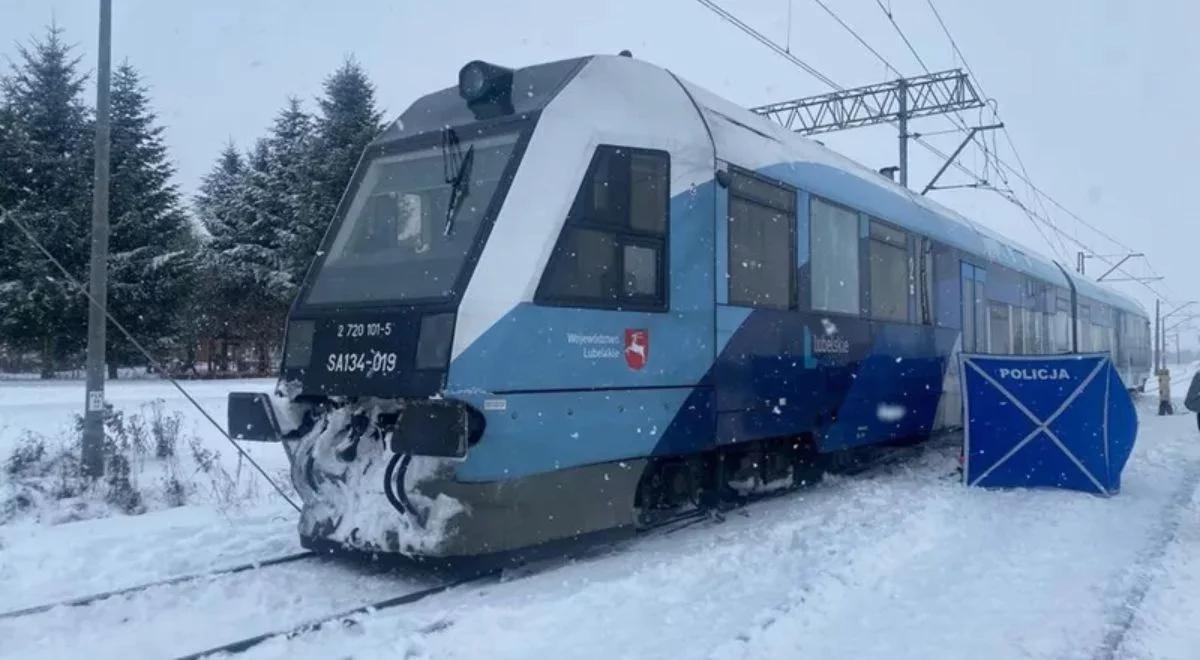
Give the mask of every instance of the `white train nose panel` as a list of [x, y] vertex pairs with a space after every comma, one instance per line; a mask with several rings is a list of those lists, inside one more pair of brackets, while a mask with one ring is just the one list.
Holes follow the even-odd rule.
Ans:
[[606, 144], [664, 150], [671, 154], [671, 197], [712, 178], [713, 153], [703, 122], [682, 87], [667, 71], [627, 57], [599, 56], [592, 58], [543, 111], [460, 306], [451, 359], [455, 359], [518, 303], [531, 301], [596, 146]]

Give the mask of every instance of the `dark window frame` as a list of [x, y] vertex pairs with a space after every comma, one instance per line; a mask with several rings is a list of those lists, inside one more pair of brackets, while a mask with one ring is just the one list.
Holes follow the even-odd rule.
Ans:
[[[461, 300], [480, 260], [502, 206], [506, 201], [518, 169], [523, 162], [527, 146], [540, 117], [540, 110], [514, 117], [505, 117], [453, 127], [461, 134], [469, 133], [479, 137], [487, 137], [513, 131], [517, 132], [518, 138], [509, 161], [493, 196], [481, 220], [481, 226], [452, 288], [449, 298], [439, 296], [386, 301], [333, 302], [311, 303], [307, 300], [315, 279], [323, 267], [325, 259], [353, 201], [352, 196], [344, 194], [339, 202], [332, 220], [325, 228], [317, 251], [310, 263], [291, 306], [291, 311], [309, 315], [348, 310], [407, 307], [426, 305], [457, 305]], [[359, 187], [372, 162], [377, 159], [441, 144], [442, 135], [439, 130], [371, 144], [362, 155], [345, 190], [352, 191]]]
[[[725, 223], [726, 233], [726, 294], [727, 304], [732, 306], [781, 311], [793, 311], [798, 309], [799, 282], [797, 263], [797, 217], [799, 205], [799, 190], [793, 186], [744, 168], [731, 165], [727, 168], [730, 179], [728, 186]], [[789, 254], [788, 265], [788, 292], [785, 305], [778, 306], [756, 305], [749, 302], [733, 300], [733, 241], [729, 239], [729, 228], [733, 198], [745, 203], [782, 213], [788, 218]], [[753, 191], [754, 186], [766, 186], [790, 196], [790, 208], [784, 208], [779, 204], [763, 195], [756, 195]], [[739, 190], [739, 184], [743, 184], [744, 189]]]
[[[543, 270], [534, 297], [534, 303], [544, 306], [665, 313], [670, 309], [670, 276], [671, 155], [665, 150], [604, 143], [596, 146], [560, 230], [554, 246]], [[592, 219], [575, 213], [586, 188], [593, 185], [595, 174], [605, 150], [624, 151], [628, 153], [626, 176], [632, 177], [632, 156], [637, 155], [661, 157], [665, 165], [664, 214], [661, 234], [633, 228], [632, 215], [633, 185], [629, 184], [626, 202], [627, 224], [621, 227], [609, 221]], [[567, 295], [548, 292], [548, 277], [554, 265], [554, 260], [563, 248], [569, 234], [574, 228], [607, 234], [616, 246], [614, 264], [620, 278], [614, 300], [605, 300], [590, 296]], [[627, 245], [653, 248], [657, 254], [656, 292], [653, 296], [626, 295], [624, 250]]]

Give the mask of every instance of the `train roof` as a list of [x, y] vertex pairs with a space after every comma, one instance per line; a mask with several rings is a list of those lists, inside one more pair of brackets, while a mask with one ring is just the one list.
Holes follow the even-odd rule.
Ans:
[[[667, 71], [683, 86], [708, 124], [720, 159], [759, 170], [769, 166], [788, 168], [815, 166], [832, 173], [843, 199], [837, 200], [923, 235], [1039, 279], [1065, 286], [1068, 276], [1080, 294], [1105, 304], [1145, 316], [1145, 308], [1131, 297], [1062, 270], [1054, 261], [927, 197], [901, 186], [874, 170], [686, 80]], [[661, 67], [626, 56], [595, 55], [542, 63], [512, 70], [514, 115], [544, 109], [579, 72], [594, 60], [605, 60], [610, 74], [620, 76], [622, 71], [634, 72], [634, 67]], [[387, 142], [451, 125], [469, 123], [474, 118], [454, 86], [421, 97], [378, 137], [376, 142]]]
[[[1036, 251], [1006, 237], [929, 198], [900, 185], [870, 168], [828, 148], [821, 143], [788, 130], [777, 123], [733, 103], [691, 82], [681, 80], [704, 113], [713, 131], [719, 154], [734, 154], [747, 151], [747, 144], [758, 150], [764, 149], [764, 137], [778, 145], [775, 149], [780, 163], [806, 162], [834, 168], [853, 178], [852, 182], [842, 181], [842, 188], [852, 190], [868, 204], [849, 202], [856, 208], [904, 226], [925, 236], [986, 257], [991, 261], [1046, 281], [1066, 285], [1063, 269]], [[1136, 299], [1070, 273], [1071, 278], [1080, 295], [1145, 317], [1146, 311]]]

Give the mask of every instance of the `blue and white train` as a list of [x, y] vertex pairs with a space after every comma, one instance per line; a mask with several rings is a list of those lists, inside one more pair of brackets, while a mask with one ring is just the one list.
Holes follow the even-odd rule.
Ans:
[[233, 394], [230, 401], [230, 430], [244, 439], [283, 439], [304, 504], [300, 533], [304, 544], [447, 558], [503, 553], [591, 533], [633, 530], [681, 507], [808, 478], [823, 456], [866, 445], [912, 440], [961, 424], [956, 352], [1039, 353], [1110, 351], [1128, 387], [1142, 387], [1150, 366], [1148, 316], [1134, 300], [1079, 277], [860, 165], [651, 64], [622, 56], [592, 56], [511, 70], [475, 61], [462, 68], [458, 85], [420, 98], [366, 150], [290, 315], [277, 395]]

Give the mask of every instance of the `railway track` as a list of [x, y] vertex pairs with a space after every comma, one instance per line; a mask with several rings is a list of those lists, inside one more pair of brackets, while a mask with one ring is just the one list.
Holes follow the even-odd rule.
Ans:
[[83, 607], [102, 600], [129, 595], [159, 587], [241, 573], [262, 568], [318, 557], [314, 552], [305, 551], [288, 555], [246, 563], [206, 572], [173, 577], [118, 589], [0, 613], [0, 619], [6, 619], [32, 615], [60, 607]]
[[[505, 568], [492, 568], [449, 580], [440, 584], [403, 593], [329, 615], [320, 616], [292, 626], [284, 627], [215, 646], [201, 651], [179, 656], [174, 660], [196, 660], [219, 654], [234, 654], [244, 652], [269, 640], [277, 638], [291, 639], [333, 625], [350, 623], [355, 617], [390, 610], [414, 603], [435, 595], [465, 586], [498, 581], [505, 572]], [[669, 534], [707, 520], [714, 520], [709, 511], [696, 509], [687, 511], [673, 517], [659, 521], [642, 533], [651, 532]], [[592, 546], [584, 547], [579, 554], [569, 554], [559, 557], [555, 563], [576, 560], [589, 555], [602, 554], [614, 547], [610, 544], [599, 548]], [[521, 573], [507, 581], [513, 581], [538, 573], [539, 569]]]
[[[503, 575], [501, 569], [478, 570], [471, 574], [434, 578], [428, 571], [418, 576], [373, 573], [318, 553], [304, 552], [124, 588], [11, 611], [0, 614], [0, 636], [4, 636], [7, 622], [14, 632], [33, 617], [42, 619], [52, 636], [56, 625], [75, 650], [94, 644], [113, 643], [115, 629], [135, 625], [142, 629], [162, 629], [158, 639], [138, 639], [140, 656], [175, 657], [182, 639], [212, 640], [220, 630], [237, 639], [176, 657], [183, 659], [241, 653], [274, 638], [290, 639], [335, 625], [344, 625], [363, 615], [400, 608], [447, 591], [501, 580], [513, 581], [542, 572], [562, 561], [575, 561], [619, 552], [619, 544], [593, 542]], [[750, 504], [795, 493], [796, 487], [748, 495], [720, 510], [690, 509], [657, 521], [639, 533], [637, 538], [669, 535], [692, 527], [719, 524], [726, 514], [739, 509], [745, 514]], [[844, 473], [859, 477], [896, 468], [926, 451], [926, 445], [881, 450]], [[236, 616], [241, 599], [253, 604], [254, 616]], [[286, 591], [292, 598], [264, 604], [264, 593], [273, 598]], [[29, 655], [47, 650], [32, 639], [27, 650]], [[201, 636], [196, 635], [196, 621], [202, 621], [207, 631]], [[314, 573], [307, 563], [320, 562], [325, 570]], [[281, 622], [280, 611], [293, 615], [295, 622]], [[926, 444], [935, 447], [941, 440]]]
[[501, 572], [499, 569], [391, 597], [331, 615], [319, 617], [294, 626], [255, 635], [193, 653], [177, 657], [176, 660], [198, 660], [212, 655], [241, 653], [273, 638], [282, 637], [289, 639], [314, 631], [335, 623], [347, 622], [355, 616], [391, 609], [416, 602], [428, 597], [462, 586], [474, 583], [481, 583], [498, 576]]
[[[282, 637], [289, 639], [332, 625], [349, 623], [354, 617], [392, 609], [417, 602], [431, 596], [463, 586], [481, 583], [497, 579], [503, 571], [496, 569], [472, 576], [392, 597], [332, 615], [322, 617], [294, 626], [256, 635], [180, 657], [175, 660], [196, 660], [217, 654], [231, 654], [243, 652], [271, 639]], [[658, 521], [638, 533], [641, 538], [649, 534], [668, 535], [705, 523], [719, 524], [727, 512], [743, 509], [757, 502], [785, 496], [806, 487], [792, 487], [770, 492], [750, 495], [739, 499], [723, 511], [692, 509]], [[853, 468], [845, 471], [848, 475], [859, 476], [894, 468], [924, 453], [928, 446], [943, 446], [951, 440], [943, 438], [914, 446], [883, 449], [858, 462]]]

